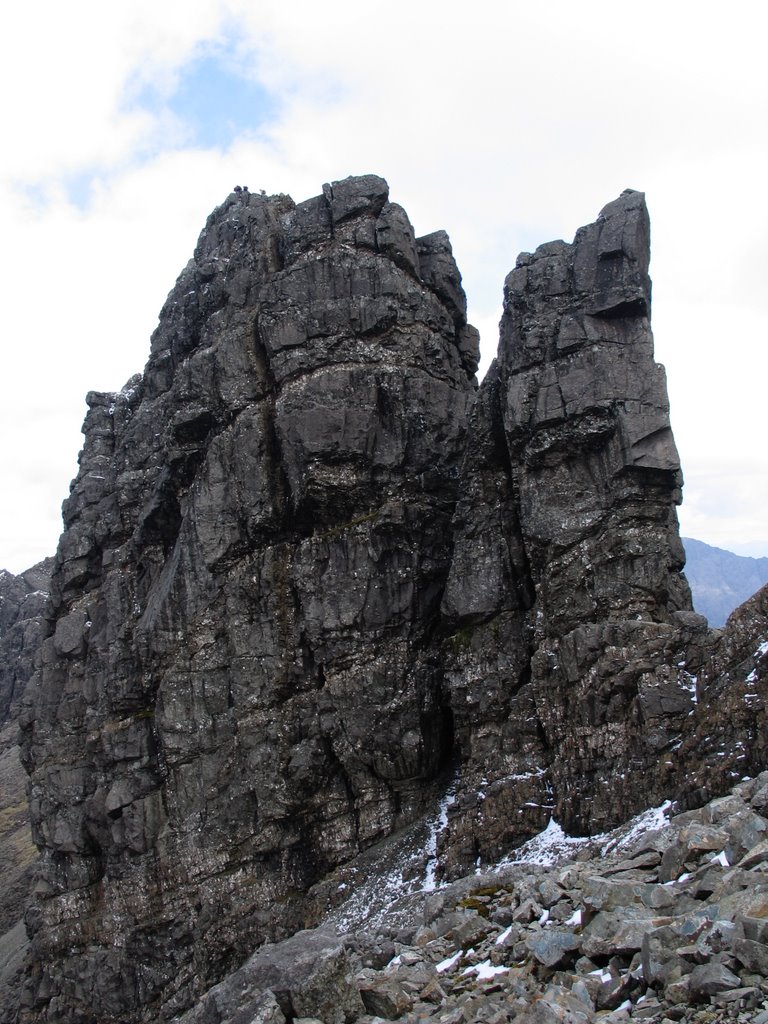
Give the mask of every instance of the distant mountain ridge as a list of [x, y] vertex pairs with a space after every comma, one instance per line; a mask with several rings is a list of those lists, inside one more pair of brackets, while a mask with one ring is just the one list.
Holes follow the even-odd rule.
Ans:
[[682, 538], [686, 554], [686, 574], [692, 591], [695, 610], [705, 616], [713, 627], [723, 626], [731, 612], [746, 600], [768, 581], [768, 557], [757, 557], [741, 556], [692, 538]]

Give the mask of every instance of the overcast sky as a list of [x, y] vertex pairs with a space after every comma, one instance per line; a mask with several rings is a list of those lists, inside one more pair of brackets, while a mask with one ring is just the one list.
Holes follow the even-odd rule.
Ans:
[[60, 505], [76, 472], [87, 390], [117, 390], [144, 365], [160, 306], [191, 253], [209, 212], [239, 183], [302, 200], [320, 192], [322, 183], [369, 171], [388, 178], [391, 198], [405, 207], [419, 235], [444, 227], [451, 237], [487, 365], [496, 350], [503, 280], [519, 252], [573, 233], [627, 186], [645, 191], [652, 218], [656, 358], [667, 366], [674, 429], [686, 477], [682, 533], [741, 553], [768, 555], [768, 451], [765, 424], [768, 374], [768, 174], [768, 76], [762, 6], [754, 2], [663, 2], [391, 0], [320, 3], [315, 0], [135, 0], [128, 2], [39, 0], [6, 9], [0, 38], [2, 286], [0, 565], [16, 573], [55, 550], [60, 528]]

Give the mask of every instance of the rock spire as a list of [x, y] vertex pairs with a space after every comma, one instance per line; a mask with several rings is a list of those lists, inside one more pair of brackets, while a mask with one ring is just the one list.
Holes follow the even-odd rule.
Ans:
[[[260, 945], [316, 924], [378, 864], [378, 851], [405, 828], [435, 822], [422, 858], [428, 877], [457, 876], [508, 851], [555, 819], [572, 832], [600, 831], [667, 797], [700, 804], [767, 760], [762, 741], [744, 755], [741, 687], [763, 676], [764, 607], [759, 602], [725, 634], [712, 634], [691, 608], [675, 514], [682, 484], [662, 369], [654, 361], [650, 327], [649, 222], [642, 194], [626, 191], [568, 244], [555, 241], [521, 257], [507, 280], [498, 359], [478, 390], [478, 348], [448, 237], [442, 230], [418, 239], [381, 178], [370, 175], [334, 183], [306, 202], [239, 191], [214, 211], [161, 313], [146, 369], [117, 394], [90, 393], [79, 472], [67, 501], [40, 661], [21, 716], [34, 837], [42, 856], [35, 902], [27, 914], [33, 961], [21, 999], [21, 1021], [135, 1024], [171, 1019], [236, 968]], [[734, 703], [734, 727], [712, 728], [716, 701]], [[713, 735], [721, 758], [711, 770]]]

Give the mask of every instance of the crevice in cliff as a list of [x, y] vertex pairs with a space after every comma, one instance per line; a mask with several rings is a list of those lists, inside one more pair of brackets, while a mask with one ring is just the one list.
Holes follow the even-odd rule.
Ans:
[[647, 317], [648, 313], [647, 304], [644, 298], [638, 298], [621, 301], [605, 308], [592, 311], [591, 315], [604, 320], [615, 320], [627, 318], [632, 318], [640, 316]]
[[461, 750], [455, 726], [453, 707], [445, 699], [441, 699], [438, 712], [440, 719], [438, 730], [440, 752], [437, 762], [435, 777], [440, 778], [451, 768], [455, 772], [456, 766], [460, 764], [461, 756]]
[[488, 402], [489, 435], [492, 461], [499, 467], [508, 490], [502, 505], [502, 532], [509, 554], [512, 577], [511, 583], [514, 589], [517, 606], [525, 611], [531, 610], [536, 601], [536, 589], [533, 577], [530, 556], [520, 523], [517, 475], [515, 470], [505, 429], [502, 402], [502, 383], [497, 362], [494, 371], [494, 375], [488, 382], [489, 393]]
[[[290, 494], [290, 485], [286, 474], [281, 443], [275, 421], [275, 405], [278, 395], [278, 390], [265, 345], [260, 332], [258, 312], [253, 319], [250, 350], [251, 361], [265, 392], [265, 398], [260, 404], [260, 416], [265, 448], [264, 462], [269, 486], [268, 492], [271, 496], [278, 520], [272, 524], [271, 531], [272, 535], [283, 536], [292, 526]], [[258, 538], [250, 536], [251, 544], [257, 544]]]
[[[346, 794], [349, 813], [352, 819], [355, 848], [355, 852], [359, 852], [362, 848], [360, 838], [360, 814], [356, 792], [352, 780], [346, 767], [334, 748], [332, 739], [328, 736], [323, 736], [322, 741], [327, 760], [330, 766], [332, 774], [336, 774], [340, 779]], [[348, 857], [352, 855], [353, 851], [349, 851]]]

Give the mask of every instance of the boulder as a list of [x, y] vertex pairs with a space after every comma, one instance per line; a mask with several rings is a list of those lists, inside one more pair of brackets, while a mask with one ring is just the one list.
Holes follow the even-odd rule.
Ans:
[[692, 999], [697, 1000], [702, 1000], [706, 997], [728, 990], [741, 988], [740, 978], [721, 963], [714, 962], [695, 967], [690, 976], [689, 986]]

